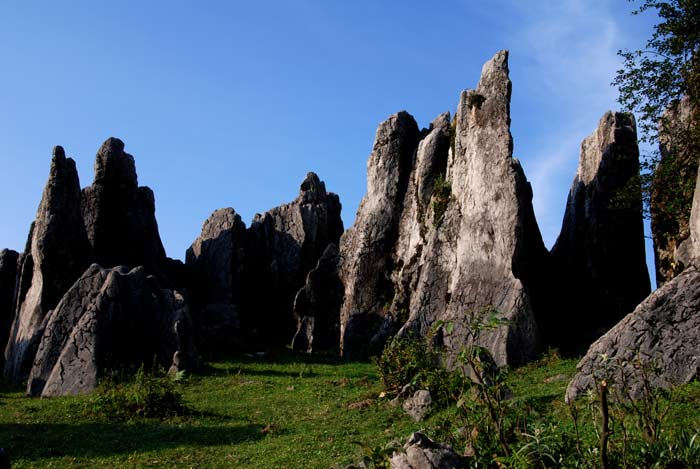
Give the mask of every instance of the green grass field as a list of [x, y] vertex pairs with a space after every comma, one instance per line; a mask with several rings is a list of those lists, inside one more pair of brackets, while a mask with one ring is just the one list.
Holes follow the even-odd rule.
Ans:
[[[427, 421], [415, 423], [398, 408], [391, 407], [386, 398], [379, 398], [382, 386], [373, 363], [346, 362], [330, 357], [315, 357], [283, 353], [259, 359], [243, 357], [210, 363], [200, 372], [177, 384], [190, 411], [185, 415], [162, 419], [133, 418], [123, 421], [111, 421], [94, 413], [95, 398], [91, 396], [39, 399], [26, 398], [21, 389], [1, 388], [0, 393], [0, 446], [8, 448], [14, 467], [232, 467], [257, 468], [317, 468], [340, 467], [361, 460], [364, 450], [357, 442], [373, 447], [402, 442], [413, 431], [423, 430], [434, 436], [446, 436], [454, 409], [445, 409], [434, 413]], [[512, 371], [509, 378], [514, 403], [533, 426], [561, 425], [569, 429], [571, 425], [563, 395], [568, 379], [575, 370], [575, 360], [553, 359]], [[698, 402], [700, 386], [694, 384], [677, 391], [670, 419], [676, 426], [699, 429], [700, 425]], [[590, 431], [586, 438], [595, 438]]]

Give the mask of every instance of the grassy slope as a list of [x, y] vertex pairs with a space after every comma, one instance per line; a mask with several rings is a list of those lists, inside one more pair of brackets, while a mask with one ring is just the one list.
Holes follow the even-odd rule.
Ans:
[[[140, 419], [124, 423], [111, 423], [90, 415], [90, 396], [49, 399], [27, 399], [20, 390], [0, 389], [0, 446], [8, 448], [15, 467], [261, 467], [267, 468], [322, 467], [345, 464], [361, 459], [362, 449], [353, 441], [361, 441], [373, 447], [404, 439], [413, 431], [435, 428], [450, 417], [450, 409], [438, 412], [425, 422], [415, 424], [399, 410], [376, 398], [382, 390], [374, 366], [368, 363], [344, 363], [335, 360], [283, 355], [260, 360], [240, 358], [215, 363], [180, 386], [187, 403], [194, 411], [193, 415], [171, 418], [163, 421]], [[515, 370], [508, 381], [514, 395], [535, 425], [571, 425], [568, 410], [561, 399], [568, 380], [575, 368], [575, 361], [553, 359]], [[700, 427], [697, 401], [700, 396], [700, 386], [693, 385], [678, 391], [669, 420], [673, 426]], [[352, 403], [364, 403], [356, 408], [347, 408]]]

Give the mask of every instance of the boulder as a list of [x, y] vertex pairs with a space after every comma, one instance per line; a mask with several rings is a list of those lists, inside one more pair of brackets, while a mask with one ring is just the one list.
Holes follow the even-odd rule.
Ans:
[[343, 231], [340, 202], [337, 195], [326, 191], [325, 184], [313, 173], [308, 173], [301, 185], [298, 197], [292, 202], [272, 209], [262, 215], [257, 214], [247, 232], [245, 278], [243, 285], [246, 293], [242, 309], [241, 325], [244, 329], [251, 332], [259, 341], [271, 344], [288, 344], [297, 329], [292, 310], [296, 294], [304, 284], [308, 273], [313, 269], [329, 244], [337, 244]]
[[[490, 351], [498, 365], [523, 363], [533, 358], [538, 346], [538, 330], [535, 318], [535, 306], [542, 301], [542, 271], [548, 263], [548, 254], [541, 237], [532, 206], [532, 191], [519, 162], [512, 155], [512, 138], [509, 130], [511, 86], [508, 67], [508, 51], [500, 51], [484, 65], [477, 89], [462, 92], [454, 124], [454, 148], [450, 151], [445, 179], [440, 192], [433, 196], [433, 219], [439, 218], [427, 235], [420, 259], [421, 271], [412, 292], [408, 308], [410, 316], [398, 334], [427, 337], [432, 334], [437, 321], [451, 323], [450, 327], [442, 327], [436, 337], [446, 347], [448, 366], [454, 365], [454, 359], [461, 349], [476, 340]], [[473, 326], [488, 321], [488, 316], [495, 311], [508, 321], [495, 328], [476, 332]]]
[[404, 401], [402, 409], [417, 422], [422, 421], [430, 412], [432, 404], [432, 397], [429, 391], [425, 390], [417, 390], [414, 394]]
[[[4, 350], [6, 346], [14, 314], [14, 305], [18, 258], [19, 254], [15, 251], [7, 249], [3, 249], [0, 253], [0, 350]], [[0, 365], [2, 365], [4, 357], [0, 355]]]
[[89, 264], [90, 247], [81, 215], [80, 186], [74, 160], [66, 158], [63, 148], [56, 146], [53, 151], [50, 173], [35, 220], [31, 226], [25, 251], [20, 260], [16, 300], [16, 311], [5, 352], [4, 378], [12, 383], [25, 379], [31, 367], [47, 313], [55, 307], [63, 295]]
[[650, 283], [645, 257], [641, 188], [639, 174], [639, 154], [634, 116], [630, 114], [607, 112], [601, 119], [597, 130], [582, 142], [578, 169], [570, 191], [560, 234], [552, 250], [552, 254], [556, 264], [555, 277], [566, 280], [553, 289], [562, 295], [557, 315], [541, 322], [548, 327], [546, 340], [550, 345], [569, 350], [580, 345], [587, 346], [635, 308], [650, 293]]
[[467, 461], [456, 453], [450, 446], [440, 444], [432, 441], [425, 434], [418, 432], [414, 432], [408, 439], [405, 445], [403, 452], [394, 452], [390, 462], [390, 468], [395, 469], [452, 469], [466, 467]]
[[314, 269], [308, 273], [305, 285], [297, 292], [294, 302], [293, 314], [297, 322], [297, 330], [292, 341], [292, 346], [294, 350], [310, 352], [321, 349], [337, 348], [339, 341], [339, 312], [343, 296], [343, 286], [338, 275], [339, 252], [336, 244], [329, 244]]
[[566, 397], [570, 402], [594, 387], [595, 379], [605, 378], [619, 389], [623, 386], [632, 398], [642, 395], [645, 384], [644, 374], [650, 386], [664, 388], [689, 382], [700, 377], [700, 279], [700, 272], [697, 267], [691, 266], [656, 290], [621, 321], [593, 344], [577, 366], [577, 373], [568, 385]]
[[128, 366], [151, 365], [155, 362], [166, 368], [176, 364], [174, 371], [196, 367], [196, 355], [192, 342], [191, 320], [186, 302], [178, 292], [160, 288], [157, 278], [148, 275], [143, 267], [130, 270], [124, 265], [107, 270], [94, 263], [80, 277], [46, 318], [46, 324], [31, 371], [27, 386], [28, 395], [41, 397], [88, 393], [95, 389], [103, 372]]
[[165, 252], [159, 235], [155, 212], [155, 201], [153, 191], [147, 187], [139, 187], [133, 156], [124, 152], [124, 144], [121, 140], [111, 137], [103, 143], [97, 154], [95, 164], [95, 176], [93, 184], [82, 191], [82, 210], [85, 226], [93, 255], [92, 260], [106, 268], [122, 265], [133, 267], [142, 266], [151, 273], [164, 277]]

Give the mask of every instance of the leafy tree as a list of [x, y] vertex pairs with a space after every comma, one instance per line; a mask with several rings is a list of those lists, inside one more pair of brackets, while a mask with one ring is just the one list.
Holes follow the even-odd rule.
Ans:
[[675, 248], [688, 234], [688, 225], [700, 154], [700, 63], [700, 0], [674, 0], [668, 1], [644, 0], [633, 14], [637, 15], [649, 10], [656, 11], [660, 20], [644, 49], [634, 51], [626, 50], [617, 52], [623, 59], [623, 68], [619, 70], [613, 83], [620, 90], [619, 101], [625, 109], [637, 113], [641, 140], [660, 149], [643, 156], [641, 183], [644, 197], [645, 215], [651, 217], [656, 259], [657, 280], [660, 284], [676, 275], [682, 267], [676, 265], [672, 254]]

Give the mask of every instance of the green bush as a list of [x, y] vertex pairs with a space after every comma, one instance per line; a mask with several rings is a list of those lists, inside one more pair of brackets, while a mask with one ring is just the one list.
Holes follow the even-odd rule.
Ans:
[[434, 226], [439, 226], [443, 218], [444, 214], [451, 199], [451, 185], [445, 178], [443, 175], [439, 175], [434, 181], [432, 206], [434, 218], [433, 219]]
[[112, 378], [101, 384], [89, 405], [93, 414], [113, 420], [126, 420], [140, 417], [162, 419], [177, 415], [186, 414], [188, 409], [184, 404], [182, 393], [176, 388], [176, 383], [161, 372], [147, 373], [142, 366], [137, 372], [133, 380], [119, 382]]

